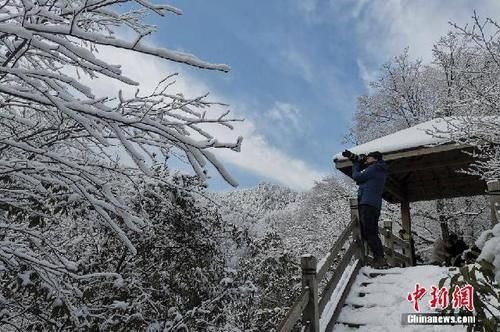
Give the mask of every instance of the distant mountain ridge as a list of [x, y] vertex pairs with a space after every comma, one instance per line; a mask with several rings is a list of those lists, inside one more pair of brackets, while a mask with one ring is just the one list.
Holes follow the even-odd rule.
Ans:
[[260, 218], [269, 212], [283, 209], [290, 204], [297, 202], [300, 198], [301, 194], [298, 193], [289, 188], [284, 186], [265, 182], [261, 182], [255, 187], [236, 190], [229, 192], [223, 192], [213, 193], [214, 199], [223, 206], [223, 210], [232, 210], [244, 212], [256, 218]]

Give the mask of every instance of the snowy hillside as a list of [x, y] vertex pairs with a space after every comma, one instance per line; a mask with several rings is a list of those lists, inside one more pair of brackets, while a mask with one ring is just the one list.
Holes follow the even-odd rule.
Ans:
[[282, 211], [296, 208], [297, 202], [301, 200], [300, 194], [286, 187], [274, 184], [266, 183], [259, 183], [256, 187], [228, 192], [213, 193], [213, 198], [220, 206], [219, 210], [223, 217], [226, 221], [236, 225], [248, 227], [250, 233], [254, 236], [259, 236], [270, 230], [271, 226], [267, 217], [278, 211]]
[[225, 221], [248, 229], [249, 237], [260, 239], [269, 233], [276, 233], [283, 241], [287, 250], [292, 250], [297, 256], [306, 252], [322, 256], [331, 246], [344, 227], [350, 220], [349, 209], [347, 199], [352, 194], [347, 187], [332, 176], [321, 181], [310, 192], [298, 193], [286, 187], [267, 183], [262, 183], [253, 188], [238, 190], [226, 193], [213, 193], [213, 199], [220, 204], [219, 211]]

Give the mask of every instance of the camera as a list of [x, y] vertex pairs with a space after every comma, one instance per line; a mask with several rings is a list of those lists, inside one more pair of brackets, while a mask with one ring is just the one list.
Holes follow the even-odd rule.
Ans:
[[348, 150], [344, 150], [346, 151], [342, 152], [342, 156], [347, 158], [353, 162], [358, 162], [362, 164], [364, 164], [367, 158], [368, 157], [364, 154], [357, 155]]

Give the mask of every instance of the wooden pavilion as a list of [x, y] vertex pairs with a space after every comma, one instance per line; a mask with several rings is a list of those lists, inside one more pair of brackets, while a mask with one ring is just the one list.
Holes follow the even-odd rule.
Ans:
[[[472, 147], [453, 143], [443, 135], [436, 137], [432, 132], [439, 131], [444, 132], [443, 127], [448, 124], [444, 119], [435, 119], [394, 133], [355, 147], [349, 150], [357, 154], [367, 154], [373, 151], [380, 151], [389, 167], [388, 176], [383, 197], [387, 202], [401, 204], [401, 212], [402, 226], [406, 234], [411, 234], [411, 223], [410, 202], [425, 201], [448, 198], [481, 195], [495, 192], [498, 193], [499, 188], [498, 181], [487, 183], [479, 177], [467, 174], [463, 172], [475, 159]], [[334, 158], [335, 167], [350, 178], [352, 173], [352, 162], [338, 154]], [[414, 253], [411, 252], [412, 260], [415, 265]], [[492, 202], [500, 196], [492, 196]]]
[[[384, 238], [384, 250], [388, 255], [391, 264], [408, 267], [416, 264], [414, 249], [412, 242], [410, 202], [467, 196], [491, 194], [492, 223], [500, 222], [500, 183], [497, 179], [487, 183], [477, 176], [472, 176], [461, 171], [477, 160], [471, 146], [455, 144], [445, 135], [449, 119], [436, 119], [392, 134], [349, 149], [355, 154], [367, 154], [373, 151], [382, 152], [389, 167], [388, 176], [383, 197], [387, 202], [401, 204], [402, 238], [392, 232], [392, 222], [384, 219], [384, 227], [378, 227]], [[313, 256], [308, 254], [301, 256], [302, 280], [302, 290], [278, 328], [279, 332], [291, 332], [296, 326], [297, 321], [301, 318], [301, 327], [313, 332], [322, 330], [331, 331], [338, 320], [351, 288], [361, 270], [371, 258], [367, 253], [366, 243], [362, 240], [357, 198], [351, 198], [349, 202], [350, 206], [351, 221], [344, 229], [326, 255], [319, 261]], [[339, 153], [333, 159], [338, 170], [351, 177], [352, 163]], [[430, 132], [434, 130], [441, 131], [441, 137], [437, 137]], [[320, 316], [324, 325], [320, 327]], [[333, 298], [336, 304], [330, 304]], [[324, 285], [320, 291], [319, 284]], [[329, 320], [323, 319], [325, 314]]]

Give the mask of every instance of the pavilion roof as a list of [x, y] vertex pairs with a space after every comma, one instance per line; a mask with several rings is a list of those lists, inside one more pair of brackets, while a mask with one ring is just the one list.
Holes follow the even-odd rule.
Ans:
[[[389, 167], [388, 179], [383, 197], [388, 201], [393, 203], [405, 201], [409, 202], [485, 194], [486, 184], [480, 177], [467, 174], [461, 171], [469, 166], [474, 160], [473, 154], [463, 152], [472, 152], [473, 148], [469, 146], [452, 143], [447, 129], [456, 119], [446, 119], [438, 118], [394, 133], [354, 147], [349, 150], [357, 154], [366, 154], [373, 151], [381, 151]], [[353, 163], [339, 153], [333, 157], [337, 169], [350, 177]]]

